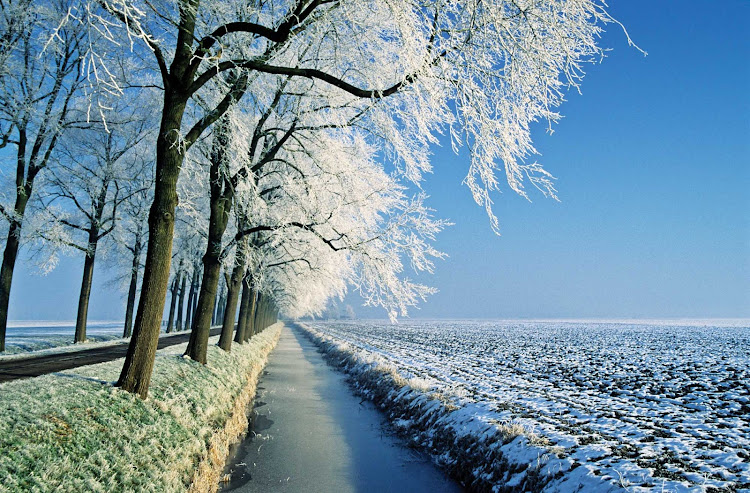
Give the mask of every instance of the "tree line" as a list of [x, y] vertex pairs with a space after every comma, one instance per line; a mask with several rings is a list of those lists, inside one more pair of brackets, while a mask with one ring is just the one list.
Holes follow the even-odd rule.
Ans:
[[497, 232], [491, 197], [503, 174], [510, 189], [525, 196], [528, 184], [555, 198], [552, 176], [529, 158], [536, 152], [530, 138], [530, 126], [539, 119], [554, 123], [565, 91], [580, 84], [584, 64], [603, 57], [597, 41], [604, 25], [613, 22], [602, 1], [414, 0], [10, 0], [0, 3], [0, 153], [4, 168], [0, 214], [8, 223], [0, 281], [0, 351], [4, 344], [12, 280], [19, 248], [25, 244], [42, 269], [53, 269], [59, 255], [74, 252], [85, 257], [74, 340], [85, 341], [88, 306], [97, 254], [116, 265], [127, 296], [124, 335], [133, 335], [117, 386], [146, 397], [163, 319], [167, 331], [191, 329], [186, 356], [205, 364], [210, 325], [222, 325], [219, 346], [228, 351], [281, 314], [294, 318], [322, 313], [329, 301], [354, 288], [369, 305], [382, 306], [391, 318], [403, 315], [435, 290], [410, 279], [403, 271], [432, 272], [434, 260], [445, 256], [432, 243], [448, 222], [435, 218], [421, 185], [424, 174], [432, 172], [429, 149], [442, 140], [471, 151], [465, 183]]

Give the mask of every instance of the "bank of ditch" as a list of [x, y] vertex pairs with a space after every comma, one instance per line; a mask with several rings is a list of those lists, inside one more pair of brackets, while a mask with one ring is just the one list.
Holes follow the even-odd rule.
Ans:
[[182, 356], [186, 343], [158, 351], [148, 399], [144, 400], [113, 387], [123, 364], [121, 359], [34, 378], [0, 384], [0, 491], [71, 491], [140, 491], [167, 492], [188, 490], [198, 492], [216, 490], [230, 442], [237, 439], [247, 428], [246, 408], [254, 396], [258, 377], [280, 336], [282, 324], [278, 323], [256, 335], [246, 344], [234, 344], [229, 354], [215, 346], [217, 336], [211, 339], [207, 365], [202, 365]]
[[479, 419], [471, 408], [458, 405], [451, 397], [430, 392], [419, 378], [407, 379], [375, 353], [334, 338], [304, 324], [297, 324], [298, 328], [320, 349], [330, 363], [349, 375], [353, 386], [360, 395], [370, 400], [387, 415], [395, 430], [413, 446], [426, 452], [453, 477], [469, 490], [480, 492], [577, 491], [581, 488], [604, 492], [617, 491], [617, 487], [586, 476], [587, 470], [558, 455], [558, 451], [543, 438], [514, 423], [490, 422]]

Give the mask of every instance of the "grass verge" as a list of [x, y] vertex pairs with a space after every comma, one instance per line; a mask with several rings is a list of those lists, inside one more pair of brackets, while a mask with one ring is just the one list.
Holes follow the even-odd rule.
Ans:
[[240, 434], [246, 423], [240, 416], [254, 393], [256, 379], [280, 335], [282, 324], [277, 324], [256, 335], [245, 345], [234, 345], [230, 354], [213, 345], [209, 346], [208, 365], [204, 366], [182, 356], [186, 344], [169, 347], [158, 352], [152, 378], [149, 398], [144, 400], [113, 387], [122, 365], [122, 359], [30, 379], [0, 384], [0, 491], [99, 491], [103, 492], [124, 491], [164, 492], [192, 490], [207, 491], [215, 488], [229, 441]]

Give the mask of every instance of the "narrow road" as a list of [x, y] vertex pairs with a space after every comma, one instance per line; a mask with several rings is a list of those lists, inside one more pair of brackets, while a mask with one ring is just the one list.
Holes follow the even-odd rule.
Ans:
[[230, 479], [221, 490], [225, 492], [337, 492], [401, 492], [420, 493], [461, 492], [461, 488], [432, 464], [426, 456], [408, 448], [383, 428], [383, 415], [368, 401], [363, 402], [352, 394], [344, 376], [327, 365], [314, 345], [300, 333], [286, 326], [283, 330], [280, 341], [272, 353], [259, 384], [247, 438], [233, 450], [225, 470]]
[[[81, 366], [105, 362], [126, 356], [129, 342], [124, 342], [120, 344], [103, 347], [94, 347], [74, 352], [41, 355], [4, 361], [0, 360], [0, 383], [18, 379], [33, 377]], [[190, 339], [190, 331], [159, 337], [158, 349], [186, 342]], [[220, 334], [221, 328], [211, 330], [211, 336]]]

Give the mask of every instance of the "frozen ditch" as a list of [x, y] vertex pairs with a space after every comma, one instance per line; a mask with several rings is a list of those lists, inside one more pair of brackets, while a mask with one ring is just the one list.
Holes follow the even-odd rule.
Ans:
[[316, 346], [300, 333], [285, 328], [259, 382], [248, 435], [233, 451], [225, 469], [225, 483], [221, 490], [227, 492], [348, 493], [363, 492], [394, 493], [459, 493], [463, 490], [436, 468], [425, 455], [403, 446], [399, 440], [382, 429], [382, 414], [369, 403], [353, 395], [342, 374], [331, 368], [316, 350]]

